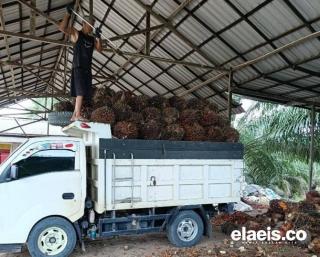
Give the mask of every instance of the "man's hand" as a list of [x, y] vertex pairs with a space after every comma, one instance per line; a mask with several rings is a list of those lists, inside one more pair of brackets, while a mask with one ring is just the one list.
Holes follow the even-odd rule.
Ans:
[[95, 29], [95, 37], [99, 39], [101, 38], [101, 34], [102, 32], [100, 28], [98, 27], [96, 28]]
[[96, 28], [95, 29], [95, 36], [97, 40], [95, 40], [95, 48], [98, 52], [102, 52], [102, 45], [101, 34], [102, 32], [100, 28], [98, 27]]
[[73, 4], [71, 3], [67, 5], [66, 8], [67, 12], [71, 15], [73, 10]]

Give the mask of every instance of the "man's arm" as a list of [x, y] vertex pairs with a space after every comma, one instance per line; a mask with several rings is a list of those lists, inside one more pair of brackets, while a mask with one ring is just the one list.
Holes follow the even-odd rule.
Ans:
[[102, 43], [101, 36], [101, 32], [100, 28], [96, 28], [95, 31], [95, 48], [98, 52], [102, 52]]
[[75, 43], [78, 39], [78, 31], [72, 27], [68, 27], [69, 20], [72, 12], [72, 8], [69, 6], [67, 6], [67, 12], [64, 16], [62, 21], [60, 22], [59, 26], [59, 30], [67, 35], [69, 35], [71, 38], [71, 42]]
[[102, 42], [101, 38], [97, 38], [95, 41], [95, 48], [98, 52], [102, 52]]

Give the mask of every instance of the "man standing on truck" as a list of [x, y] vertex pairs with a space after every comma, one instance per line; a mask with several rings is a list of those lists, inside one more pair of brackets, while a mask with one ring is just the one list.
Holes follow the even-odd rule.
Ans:
[[81, 115], [81, 108], [84, 100], [90, 102], [92, 93], [92, 74], [91, 69], [93, 50], [95, 49], [100, 52], [102, 51], [101, 30], [98, 28], [95, 29], [95, 34], [93, 37], [92, 33], [93, 29], [87, 22], [93, 26], [95, 21], [87, 15], [84, 19], [88, 22], [83, 21], [82, 25], [82, 29], [79, 31], [72, 27], [68, 27], [69, 20], [73, 10], [73, 6], [74, 5], [70, 4], [66, 6], [67, 12], [59, 26], [59, 30], [69, 36], [72, 43], [74, 44], [73, 49], [73, 57], [71, 81], [71, 96], [76, 97], [75, 107], [73, 115], [70, 121], [74, 121], [78, 120], [83, 121], [87, 121]]

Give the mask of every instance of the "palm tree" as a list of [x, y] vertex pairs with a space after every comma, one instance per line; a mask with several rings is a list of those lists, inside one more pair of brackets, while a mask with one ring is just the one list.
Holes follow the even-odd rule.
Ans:
[[[247, 179], [250, 182], [265, 186], [271, 187], [289, 197], [300, 196], [308, 189], [308, 172], [309, 168], [308, 164], [310, 137], [310, 119], [309, 110], [299, 108], [282, 106], [268, 103], [257, 102], [235, 123], [241, 134], [241, 140], [245, 147], [245, 168]], [[320, 116], [316, 113], [315, 140], [315, 161], [319, 163], [320, 157], [320, 140], [319, 136], [320, 132]], [[320, 181], [315, 171], [314, 181]], [[315, 165], [317, 171], [320, 165]]]

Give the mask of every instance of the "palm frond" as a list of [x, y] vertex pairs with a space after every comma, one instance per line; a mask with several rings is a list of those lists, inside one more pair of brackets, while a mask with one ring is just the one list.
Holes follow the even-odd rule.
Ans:
[[[308, 172], [309, 147], [310, 143], [310, 116], [308, 110], [265, 103], [254, 103], [244, 116], [238, 120], [237, 125], [241, 135], [240, 140], [245, 146], [246, 175], [248, 179], [257, 184], [276, 188], [289, 196], [296, 194], [302, 194], [307, 190]], [[320, 115], [316, 114], [315, 136], [315, 161], [320, 163]], [[319, 181], [320, 176], [315, 173], [314, 180]]]

